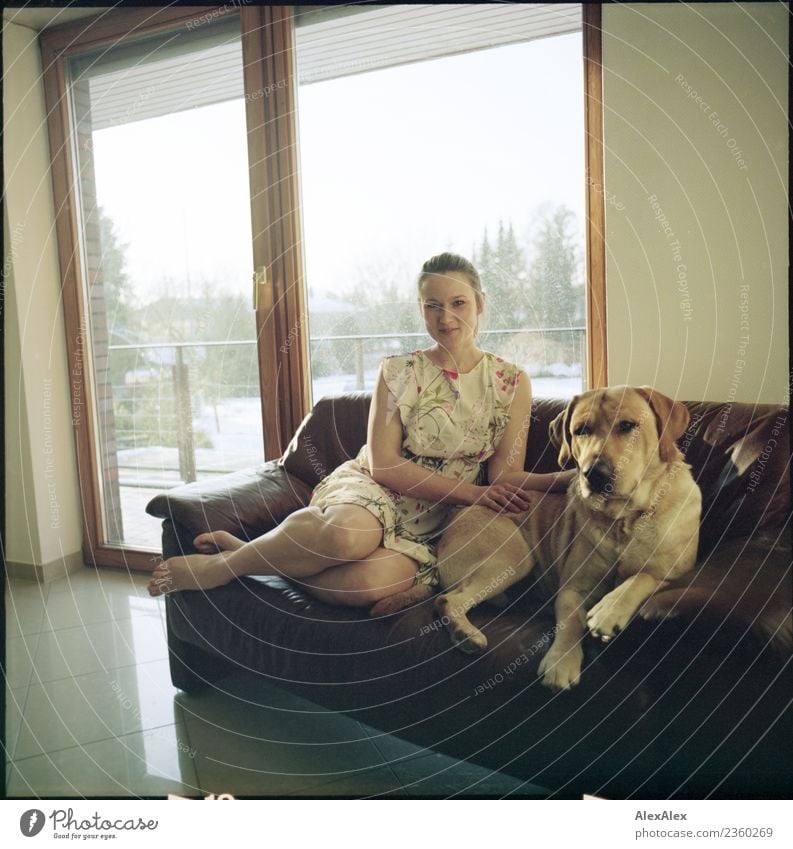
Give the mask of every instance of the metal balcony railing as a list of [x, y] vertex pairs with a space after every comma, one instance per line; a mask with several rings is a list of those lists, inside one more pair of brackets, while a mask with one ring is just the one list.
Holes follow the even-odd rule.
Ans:
[[[122, 444], [138, 435], [146, 437], [160, 435], [165, 431], [175, 440], [178, 453], [178, 481], [159, 481], [162, 487], [195, 481], [199, 474], [222, 474], [234, 469], [198, 469], [196, 463], [195, 394], [191, 388], [191, 370], [197, 366], [197, 357], [191, 362], [193, 352], [215, 348], [241, 348], [255, 346], [255, 340], [230, 340], [226, 341], [155, 342], [109, 345], [111, 362], [115, 352], [134, 351], [141, 353], [137, 372], [146, 372], [149, 377], [113, 385], [114, 407], [116, 411], [116, 438]], [[396, 352], [392, 341], [430, 340], [425, 332], [404, 333], [326, 335], [309, 337], [311, 352], [336, 342], [350, 347], [344, 349], [344, 362], [353, 367], [339, 373], [354, 378], [355, 389], [366, 389], [368, 365], [371, 374], [384, 355]], [[483, 347], [501, 350], [506, 339], [518, 336], [548, 338], [568, 337], [565, 342], [571, 359], [583, 365], [586, 361], [585, 343], [586, 329], [582, 326], [534, 329], [504, 329], [483, 331], [480, 340]], [[156, 387], [157, 398], [163, 401], [157, 405], [156, 417], [159, 427], [146, 430], [145, 422], [150, 416], [118, 409], [122, 403], [134, 405], [136, 393], [142, 393]], [[123, 486], [151, 486], [151, 479], [141, 475], [141, 471], [163, 471], [161, 466], [132, 465], [118, 461], [118, 469], [127, 471]], [[224, 397], [238, 397], [258, 392], [258, 381], [246, 385], [223, 383]], [[135, 424], [132, 429], [123, 427], [123, 419], [131, 415]], [[167, 374], [153, 380], [152, 371]], [[172, 411], [162, 410], [163, 405], [172, 407]]]

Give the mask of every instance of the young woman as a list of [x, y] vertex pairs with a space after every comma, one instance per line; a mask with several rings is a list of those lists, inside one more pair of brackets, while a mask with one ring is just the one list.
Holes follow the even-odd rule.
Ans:
[[330, 603], [366, 607], [416, 586], [437, 584], [434, 546], [454, 505], [478, 504], [499, 511], [524, 511], [531, 506], [529, 490], [564, 490], [572, 473], [541, 475], [523, 472], [531, 404], [530, 381], [521, 369], [477, 347], [478, 320], [485, 303], [479, 275], [468, 260], [446, 252], [425, 262], [417, 282], [426, 329], [436, 344], [427, 349], [385, 359], [381, 365], [369, 416], [367, 442], [356, 459], [342, 464], [316, 487], [309, 506], [288, 516], [278, 527], [247, 543], [224, 531], [199, 534], [193, 543], [203, 554], [170, 558], [154, 571], [149, 587], [151, 596], [178, 590], [210, 589], [245, 575], [283, 575], [299, 583], [313, 596]]

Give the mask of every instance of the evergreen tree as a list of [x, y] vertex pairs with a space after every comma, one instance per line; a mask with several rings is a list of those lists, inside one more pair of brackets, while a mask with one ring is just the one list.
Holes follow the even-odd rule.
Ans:
[[534, 255], [529, 274], [527, 290], [529, 311], [528, 326], [541, 328], [568, 327], [575, 323], [581, 312], [579, 302], [584, 291], [576, 285], [579, 269], [579, 263], [574, 213], [564, 205], [545, 212], [540, 221], [534, 243]]
[[495, 295], [497, 288], [497, 266], [494, 249], [491, 245], [488, 236], [487, 228], [485, 228], [483, 238], [478, 251], [474, 251], [472, 261], [479, 274], [481, 283], [486, 296], [487, 312], [487, 325], [495, 328], [494, 317], [498, 315], [500, 304]]
[[97, 213], [100, 233], [102, 278], [103, 280], [108, 330], [112, 335], [118, 328], [122, 333], [129, 328], [130, 309], [132, 305], [132, 294], [125, 266], [125, 252], [127, 245], [120, 242], [112, 219], [98, 206]]
[[497, 246], [497, 258], [500, 281], [499, 293], [501, 298], [500, 311], [504, 318], [503, 326], [516, 329], [525, 326], [527, 314], [526, 293], [527, 273], [524, 254], [516, 240], [511, 221], [506, 231], [500, 222], [499, 227], [499, 236]]
[[[95, 212], [98, 223], [101, 255], [101, 292], [104, 296], [105, 316], [110, 344], [130, 344], [137, 340], [132, 318], [133, 302], [132, 288], [126, 270], [125, 252], [127, 245], [120, 241], [113, 222], [101, 207], [96, 207]], [[132, 350], [116, 350], [110, 352], [109, 361], [111, 381], [114, 386], [122, 383], [127, 372], [135, 369], [140, 360], [140, 352]]]
[[500, 220], [495, 245], [491, 245], [486, 229], [479, 251], [474, 254], [473, 261], [479, 272], [483, 287], [487, 297], [487, 328], [492, 330], [501, 329], [518, 329], [524, 326], [527, 312], [525, 301], [525, 291], [527, 274], [524, 254], [517, 242], [512, 224], [507, 227]]

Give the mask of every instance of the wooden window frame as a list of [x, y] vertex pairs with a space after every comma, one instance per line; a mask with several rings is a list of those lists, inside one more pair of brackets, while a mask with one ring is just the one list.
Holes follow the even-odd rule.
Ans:
[[291, 6], [246, 6], [241, 9], [243, 60], [245, 82], [254, 266], [266, 270], [266, 278], [257, 280], [257, 335], [268, 342], [267, 357], [277, 365], [276, 371], [260, 369], [267, 460], [280, 456], [310, 408], [310, 375], [300, 213], [296, 109], [297, 105], [297, 83]]
[[587, 348], [587, 384], [589, 389], [606, 386], [608, 381], [606, 289], [606, 273], [604, 175], [602, 46], [602, 4], [583, 3], [584, 96], [586, 205], [586, 243], [587, 263], [586, 284]]
[[[73, 412], [79, 400], [82, 415], [73, 417], [84, 526], [83, 556], [88, 564], [150, 571], [155, 565], [151, 552], [110, 544], [103, 540], [100, 477], [96, 456], [95, 405], [88, 368], [74, 366], [92, 363], [88, 340], [82, 332], [85, 310], [78, 206], [66, 85], [66, 60], [72, 55], [160, 33], [169, 29], [230, 14], [240, 17], [244, 69], [254, 267], [254, 297], [265, 452], [265, 460], [280, 456], [310, 407], [310, 376], [300, 214], [296, 109], [297, 97], [292, 6], [228, 6], [219, 7], [130, 8], [46, 30], [40, 38], [51, 154], [56, 223]], [[607, 384], [602, 72], [601, 4], [583, 4], [584, 98], [586, 144], [587, 346], [587, 380], [590, 388]]]

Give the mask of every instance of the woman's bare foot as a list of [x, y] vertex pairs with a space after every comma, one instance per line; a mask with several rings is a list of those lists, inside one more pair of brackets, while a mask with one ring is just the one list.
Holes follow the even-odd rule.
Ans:
[[199, 534], [193, 541], [193, 545], [201, 552], [205, 554], [213, 554], [219, 551], [233, 551], [242, 547], [246, 542], [226, 531], [217, 531]]
[[208, 590], [231, 582], [236, 576], [231, 570], [222, 554], [207, 555], [199, 554], [170, 558], [155, 569], [147, 588], [150, 596], [158, 596], [175, 591], [188, 590]]

